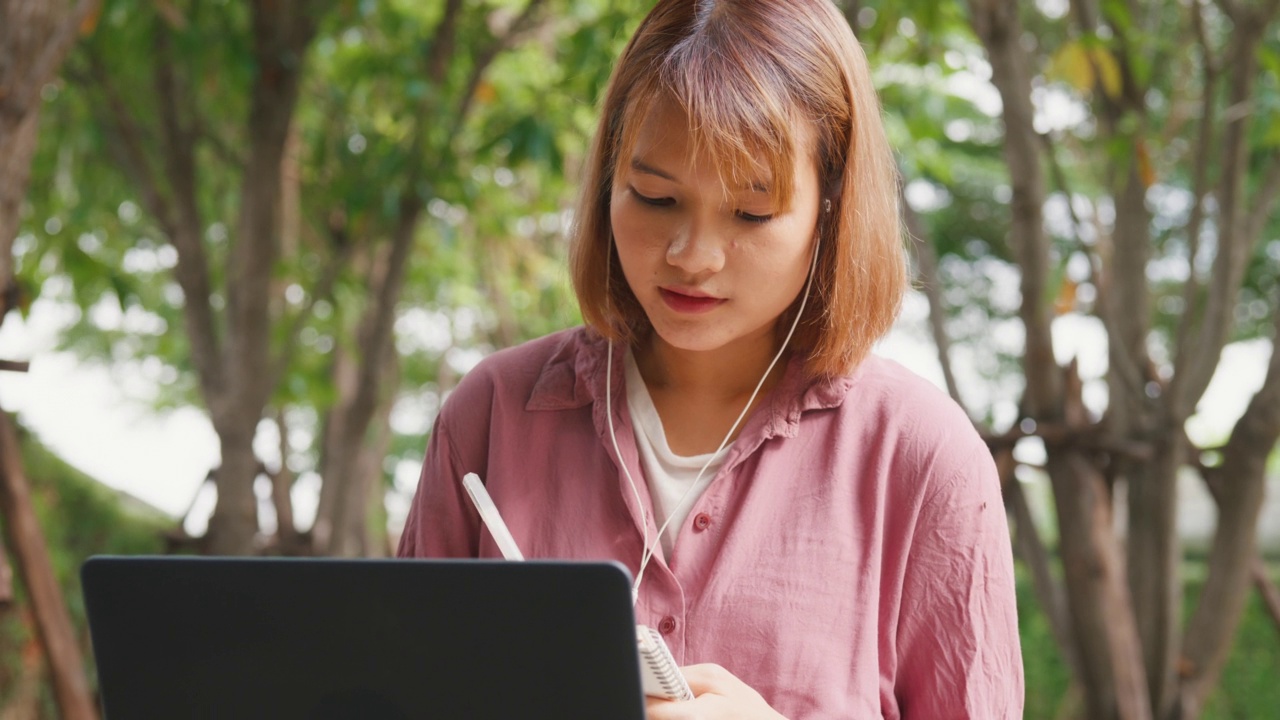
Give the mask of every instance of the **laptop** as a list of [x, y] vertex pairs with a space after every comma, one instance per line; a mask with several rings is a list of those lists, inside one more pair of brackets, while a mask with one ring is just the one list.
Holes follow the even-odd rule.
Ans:
[[105, 720], [171, 719], [380, 720], [418, 719], [509, 720], [520, 718], [599, 718], [641, 720], [645, 717], [629, 574], [620, 564], [546, 561], [289, 559], [101, 556], [86, 561], [81, 573]]

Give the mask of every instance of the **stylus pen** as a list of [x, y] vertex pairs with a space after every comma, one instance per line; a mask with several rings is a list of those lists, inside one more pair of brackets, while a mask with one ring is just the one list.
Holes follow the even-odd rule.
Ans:
[[525, 560], [497, 508], [477, 474], [468, 472], [463, 479], [463, 484], [484, 523], [489, 530], [505, 559], [510, 560]]

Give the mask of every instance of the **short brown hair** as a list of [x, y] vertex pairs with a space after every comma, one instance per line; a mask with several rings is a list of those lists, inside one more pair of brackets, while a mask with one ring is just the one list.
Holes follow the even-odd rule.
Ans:
[[[766, 167], [775, 179], [792, 178], [796, 152], [813, 151], [822, 197], [831, 201], [831, 211], [819, 217], [821, 247], [812, 295], [792, 343], [807, 356], [806, 368], [814, 375], [837, 375], [852, 371], [895, 320], [907, 282], [898, 203], [898, 173], [885, 134], [867, 61], [846, 20], [828, 0], [660, 0], [640, 25], [615, 67], [603, 103], [598, 130], [588, 159], [572, 240], [571, 275], [586, 324], [610, 339], [632, 341], [650, 329], [646, 315], [625, 280], [612, 247], [610, 205], [613, 177], [631, 149], [642, 117], [659, 97], [672, 98], [684, 109], [695, 144], [708, 149], [721, 165], [721, 174], [739, 178], [745, 168]], [[793, 189], [786, 181], [770, 184], [775, 201], [786, 207]], [[801, 122], [813, 129], [813, 148], [800, 148]], [[798, 299], [779, 326], [790, 325]]]

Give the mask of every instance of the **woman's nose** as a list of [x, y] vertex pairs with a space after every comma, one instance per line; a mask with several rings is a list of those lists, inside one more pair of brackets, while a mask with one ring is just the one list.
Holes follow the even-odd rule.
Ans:
[[688, 222], [678, 229], [668, 246], [666, 257], [668, 263], [690, 276], [717, 272], [723, 268], [725, 257], [722, 238], [718, 236], [718, 231], [703, 222]]

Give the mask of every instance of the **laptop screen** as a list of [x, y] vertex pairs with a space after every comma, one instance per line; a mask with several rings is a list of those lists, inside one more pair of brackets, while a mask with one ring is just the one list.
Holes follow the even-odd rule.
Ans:
[[95, 557], [82, 567], [82, 578], [106, 720], [145, 718], [253, 718], [298, 719], [463, 718], [470, 720], [525, 718], [611, 718], [643, 720], [644, 713], [628, 572], [616, 563], [533, 561], [280, 559], [147, 557]]

